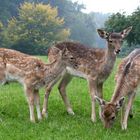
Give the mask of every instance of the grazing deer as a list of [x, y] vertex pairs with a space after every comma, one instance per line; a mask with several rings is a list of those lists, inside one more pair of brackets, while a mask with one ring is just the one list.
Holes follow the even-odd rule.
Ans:
[[[102, 90], [104, 81], [107, 79], [113, 68], [116, 58], [116, 53], [117, 55], [120, 51], [123, 40], [129, 33], [133, 27], [129, 27], [125, 29], [122, 32], [118, 33], [112, 32], [114, 33], [109, 33], [103, 30], [99, 29], [97, 31], [101, 38], [106, 39], [107, 43], [107, 49], [94, 48], [90, 48], [86, 46], [79, 43], [69, 42], [62, 42], [55, 45], [55, 47], [60, 49], [61, 51], [63, 48], [67, 48], [72, 54], [76, 58], [76, 62], [77, 66], [76, 69], [70, 67], [66, 67], [66, 72], [61, 81], [58, 88], [66, 107], [68, 114], [74, 114], [69, 101], [66, 94], [66, 88], [72, 78], [72, 75], [84, 78], [88, 81], [92, 104], [92, 108], [91, 119], [94, 123], [96, 121], [95, 108], [95, 97], [93, 96], [97, 95], [102, 98]], [[55, 50], [55, 48], [51, 47], [48, 53], [48, 55], [49, 61], [52, 62], [57, 59], [57, 54]], [[47, 114], [46, 108], [47, 108], [45, 103], [49, 102], [48, 101], [50, 88], [48, 87], [47, 86], [44, 105], [42, 113], [45, 115], [45, 113]]]
[[119, 66], [119, 67], [116, 78], [116, 85], [113, 96], [112, 95], [111, 101], [107, 103], [106, 101], [96, 96], [97, 101], [98, 101], [101, 106], [102, 110], [101, 115], [102, 113], [102, 119], [105, 127], [108, 128], [112, 126], [117, 114], [119, 110], [122, 106], [124, 101], [124, 96], [128, 96], [128, 100], [126, 105], [124, 114], [122, 117], [122, 121], [121, 123], [122, 129], [127, 129], [127, 124], [128, 116], [132, 117], [132, 112], [130, 112], [132, 107], [132, 103], [134, 99], [137, 87], [140, 85], [140, 49], [137, 49], [130, 53], [125, 59], [124, 58]]
[[0, 48], [0, 83], [3, 84], [7, 82], [17, 81], [23, 85], [28, 102], [29, 106], [30, 114], [30, 120], [35, 123], [34, 110], [34, 103], [36, 106], [37, 112], [37, 116], [39, 120], [43, 118], [42, 117], [40, 109], [40, 104], [39, 89], [44, 86], [49, 85], [49, 83], [53, 82], [54, 84], [65, 72], [66, 66], [70, 66], [70, 67], [74, 66], [74, 62], [75, 62], [72, 56], [68, 50], [64, 48], [63, 50], [59, 50], [58, 48], [55, 49], [58, 50], [58, 54], [57, 61], [52, 62], [51, 64], [47, 64], [43, 63], [40, 59], [21, 53], [17, 51], [8, 49]]

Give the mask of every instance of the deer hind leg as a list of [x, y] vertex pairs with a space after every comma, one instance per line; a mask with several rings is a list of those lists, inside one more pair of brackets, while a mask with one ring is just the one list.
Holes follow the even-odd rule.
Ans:
[[74, 113], [70, 104], [70, 102], [67, 96], [66, 92], [66, 88], [70, 81], [71, 81], [72, 77], [71, 75], [66, 73], [63, 77], [58, 87], [60, 93], [66, 107], [68, 114], [73, 115], [74, 115]]
[[40, 99], [39, 92], [40, 91], [36, 90], [34, 92], [34, 98], [36, 107], [38, 120], [41, 120], [42, 118], [41, 112], [40, 109]]
[[131, 110], [133, 101], [135, 96], [135, 94], [133, 91], [130, 95], [129, 93], [128, 102], [126, 106], [124, 115], [123, 120], [121, 126], [122, 124], [122, 129], [125, 130], [127, 129], [127, 122], [130, 110]]
[[30, 116], [30, 120], [31, 122], [35, 122], [34, 109], [34, 94], [32, 89], [28, 88], [27, 87], [26, 92], [27, 98], [29, 106]]
[[[129, 117], [132, 118], [133, 118], [133, 105], [132, 105], [129, 113]], [[129, 93], [128, 98], [130, 98], [130, 94]], [[134, 98], [136, 94], [137, 93], [134, 93]]]
[[95, 105], [95, 95], [97, 95], [97, 89], [96, 82], [92, 80], [88, 80], [89, 87], [91, 99], [92, 109], [91, 114], [91, 118], [92, 122], [96, 122], [96, 118]]
[[49, 97], [52, 87], [53, 86], [49, 85], [46, 87], [46, 92], [44, 98], [43, 107], [42, 112], [42, 116], [48, 118], [48, 101]]
[[2, 66], [0, 62], [1, 67], [0, 65], [0, 84], [4, 85], [6, 82], [5, 69], [3, 65]]
[[42, 112], [42, 116], [48, 118], [48, 102], [49, 96], [53, 86], [55, 85], [60, 78], [61, 77], [56, 77], [58, 78], [54, 80], [47, 86], [46, 87], [46, 92], [44, 98], [43, 107]]

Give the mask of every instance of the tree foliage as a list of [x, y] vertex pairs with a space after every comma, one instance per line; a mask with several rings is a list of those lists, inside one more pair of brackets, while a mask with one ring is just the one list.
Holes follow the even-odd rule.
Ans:
[[132, 34], [130, 35], [132, 35], [131, 38], [132, 41], [131, 42], [136, 45], [139, 44], [140, 44], [140, 8], [137, 8], [136, 12], [135, 10], [132, 15], [128, 17], [131, 25], [133, 26]]
[[140, 19], [140, 8], [138, 8], [130, 15], [125, 15], [125, 13], [118, 13], [111, 15], [107, 21], [106, 20], [105, 26], [107, 30], [111, 32], [112, 31], [121, 31], [127, 27], [132, 26], [133, 26], [132, 30], [126, 39], [126, 41], [123, 46], [121, 55], [126, 55], [136, 48], [139, 48], [140, 46], [139, 47], [140, 41], [140, 21], [139, 23]]
[[107, 30], [111, 32], [115, 30], [117, 32], [118, 32], [124, 29], [125, 28], [126, 28], [127, 19], [125, 13], [121, 14], [122, 13], [115, 13], [117, 14], [112, 14], [107, 21], [106, 20], [105, 26], [107, 29]]
[[133, 28], [131, 32], [127, 38], [126, 37], [127, 42], [129, 45], [130, 46], [135, 47], [135, 45], [139, 45], [140, 43], [140, 21], [139, 23], [140, 19], [140, 8], [136, 8], [138, 9], [135, 11], [130, 15], [125, 15], [125, 13], [118, 13], [111, 15], [107, 21], [106, 20], [105, 27], [106, 27], [108, 31], [120, 31], [129, 26], [133, 26]]
[[65, 19], [65, 23], [64, 25], [65, 27], [70, 29], [71, 31], [70, 39], [74, 40], [79, 41], [82, 43], [86, 44], [90, 46], [93, 46], [95, 43], [95, 33], [96, 35], [95, 27], [94, 16], [90, 14], [83, 13], [82, 10], [86, 8], [85, 7], [83, 4], [79, 4], [78, 2], [73, 2], [69, 0], [51, 0], [44, 0], [43, 2], [47, 1], [49, 3], [54, 7], [57, 7], [58, 9], [59, 16], [63, 17]]
[[20, 7], [18, 6], [24, 2], [24, 0], [0, 0], [0, 14], [1, 12], [0, 16], [0, 20], [5, 24], [6, 24], [8, 19], [9, 19], [13, 16], [17, 16], [17, 10], [18, 8], [16, 7]]
[[16, 18], [14, 17], [10, 20], [9, 21], [7, 27], [6, 26], [4, 35], [7, 41], [8, 45], [9, 45], [13, 48], [15, 48], [24, 52], [28, 52], [33, 53], [43, 52], [53, 41], [58, 41], [66, 39], [69, 37], [70, 33], [69, 29], [67, 29], [63, 28], [64, 20], [63, 18], [58, 17], [57, 8], [53, 8], [49, 5], [29, 3], [25, 2], [19, 9], [19, 14]]
[[76, 19], [73, 20], [73, 23], [68, 26], [71, 30], [71, 34], [70, 38], [73, 40], [77, 40], [81, 42], [90, 46], [93, 46], [95, 42], [95, 35], [96, 31], [95, 30], [95, 26], [94, 22], [93, 17], [88, 14], [80, 14], [80, 13], [75, 16], [72, 17]]
[[[23, 51], [27, 53], [40, 53], [44, 51], [53, 41], [60, 40], [64, 40], [68, 38], [72, 40], [80, 41], [80, 42], [90, 46], [95, 46], [95, 39], [100, 37], [96, 33], [96, 25], [95, 21], [94, 14], [89, 14], [83, 13], [85, 6], [77, 2], [73, 2], [70, 0], [3, 0], [5, 1], [0, 0], [1, 4], [0, 5], [0, 12], [1, 10], [0, 20], [3, 23], [3, 27], [0, 33], [0, 40], [1, 46], [17, 49]], [[46, 10], [42, 7], [49, 4], [51, 10]], [[56, 21], [54, 24], [49, 16], [54, 16]], [[23, 2], [25, 5], [25, 2], [32, 3], [32, 6], [26, 4], [23, 8]], [[37, 5], [44, 5], [39, 7], [37, 9]], [[53, 11], [52, 13], [49, 11]]]

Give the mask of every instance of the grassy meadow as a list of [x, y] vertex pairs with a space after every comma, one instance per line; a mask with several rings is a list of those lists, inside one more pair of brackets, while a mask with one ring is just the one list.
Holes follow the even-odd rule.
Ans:
[[[71, 116], [67, 114], [64, 104], [57, 89], [57, 85], [54, 87], [49, 99], [49, 113], [48, 119], [44, 119], [40, 122], [34, 124], [30, 122], [29, 117], [29, 111], [27, 102], [21, 86], [17, 83], [13, 83], [4, 86], [0, 86], [0, 140], [129, 140], [140, 140], [140, 97], [138, 94], [134, 103], [134, 118], [129, 120], [128, 124], [128, 128], [125, 132], [121, 130], [120, 121], [120, 114], [118, 117], [113, 128], [108, 130], [104, 129], [98, 115], [98, 103], [97, 106], [97, 122], [94, 124], [92, 123], [90, 118], [91, 110], [91, 103], [86, 80], [78, 78], [74, 78], [69, 85], [67, 89], [69, 99], [70, 99], [75, 115]], [[112, 74], [106, 82], [104, 86], [104, 99], [109, 100], [113, 91], [114, 85], [115, 84], [114, 79], [114, 74], [120, 59], [118, 59]], [[44, 89], [41, 89], [40, 92], [41, 102], [41, 106], [42, 106], [44, 94]], [[45, 60], [45, 57], [41, 57], [41, 59]]]

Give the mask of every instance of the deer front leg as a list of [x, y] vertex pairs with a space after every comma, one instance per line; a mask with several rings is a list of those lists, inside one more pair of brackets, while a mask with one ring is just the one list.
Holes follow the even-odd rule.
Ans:
[[92, 80], [88, 80], [89, 88], [91, 99], [92, 109], [91, 114], [91, 118], [92, 122], [96, 122], [96, 117], [95, 104], [95, 96], [97, 91], [96, 82]]
[[74, 115], [74, 113], [71, 107], [70, 102], [68, 99], [67, 95], [66, 94], [66, 88], [70, 81], [71, 81], [72, 77], [71, 75], [67, 74], [66, 73], [63, 77], [63, 78], [60, 83], [58, 88], [63, 100], [67, 110], [68, 114], [73, 115]]
[[37, 90], [34, 91], [34, 96], [35, 102], [37, 113], [38, 120], [41, 120], [42, 118], [41, 112], [40, 109], [40, 100], [39, 91]]
[[128, 102], [126, 108], [122, 122], [121, 126], [122, 124], [122, 129], [125, 130], [127, 129], [127, 122], [130, 110], [131, 110], [133, 101], [135, 96], [135, 93], [131, 93], [128, 98]]
[[30, 116], [30, 120], [31, 122], [35, 122], [34, 109], [34, 97], [33, 90], [29, 88], [27, 88], [26, 91], [27, 98], [29, 106]]
[[[103, 83], [101, 83], [97, 85], [97, 96], [101, 98], [102, 100], [103, 98]], [[102, 119], [101, 112], [101, 106], [99, 106], [99, 113], [100, 119]]]
[[42, 115], [47, 118], [48, 116], [48, 102], [49, 96], [53, 86], [54, 86], [61, 77], [61, 75], [58, 76], [58, 77], [53, 80], [52, 81], [47, 87], [46, 85], [46, 93], [45, 94], [43, 106]]
[[49, 85], [46, 87], [46, 92], [44, 98], [43, 107], [42, 112], [42, 116], [48, 118], [48, 101], [49, 97], [52, 87], [53, 86]]

